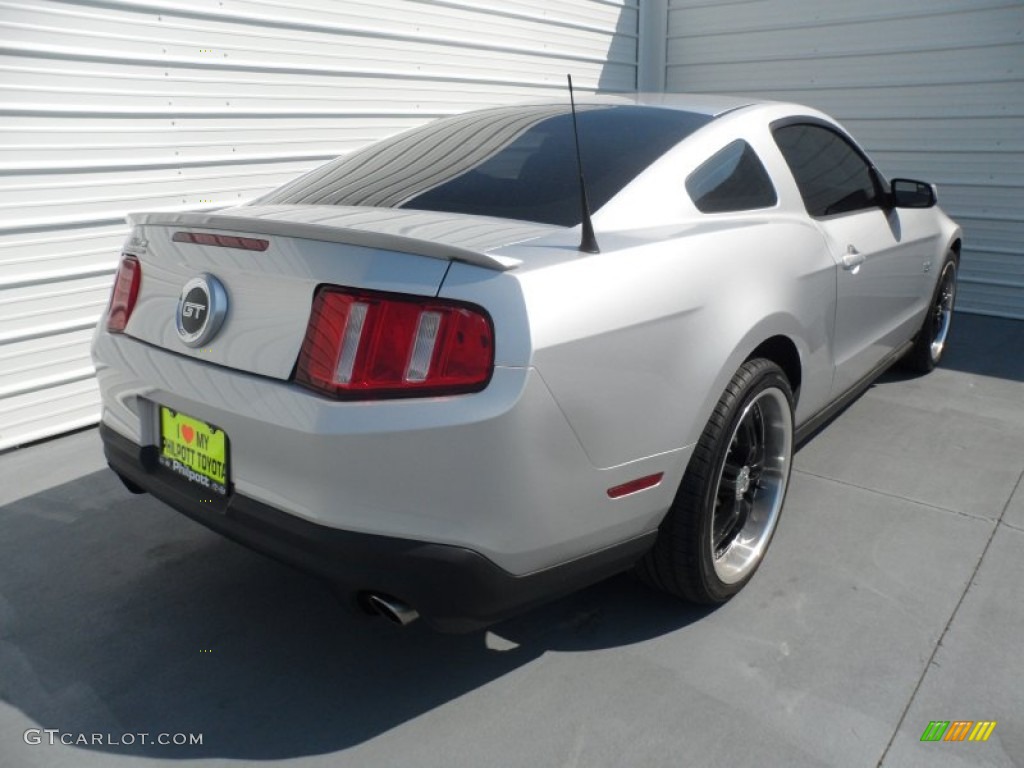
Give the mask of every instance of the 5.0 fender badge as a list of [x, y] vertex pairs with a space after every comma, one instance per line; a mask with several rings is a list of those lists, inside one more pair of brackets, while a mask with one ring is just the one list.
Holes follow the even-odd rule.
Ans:
[[220, 328], [226, 316], [228, 303], [226, 290], [219, 280], [212, 275], [205, 273], [188, 281], [183, 288], [179, 297], [175, 316], [177, 332], [182, 342], [191, 347], [199, 347], [211, 340]]

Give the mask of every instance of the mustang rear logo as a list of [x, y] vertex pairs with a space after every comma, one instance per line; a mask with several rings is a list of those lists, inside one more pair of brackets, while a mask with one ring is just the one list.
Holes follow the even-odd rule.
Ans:
[[206, 343], [217, 333], [227, 314], [227, 294], [223, 286], [217, 278], [209, 274], [203, 274], [187, 282], [183, 288], [179, 297], [175, 318], [178, 336], [185, 345], [192, 347], [199, 347]]

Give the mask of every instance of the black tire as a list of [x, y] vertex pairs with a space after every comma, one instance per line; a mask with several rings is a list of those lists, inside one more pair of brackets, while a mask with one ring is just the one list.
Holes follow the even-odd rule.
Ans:
[[[695, 603], [722, 603], [734, 595], [750, 580], [762, 560], [776, 528], [791, 472], [793, 444], [793, 396], [790, 384], [780, 367], [767, 359], [754, 359], [743, 364], [730, 382], [699, 439], [673, 503], [661, 525], [655, 545], [636, 566], [640, 578], [660, 590]], [[761, 454], [759, 459], [755, 445], [760, 423]]]
[[929, 308], [921, 328], [915, 337], [913, 346], [901, 361], [901, 365], [906, 369], [920, 373], [929, 373], [938, 365], [947, 346], [953, 315], [956, 294], [958, 265], [955, 253], [950, 252], [944, 261]]

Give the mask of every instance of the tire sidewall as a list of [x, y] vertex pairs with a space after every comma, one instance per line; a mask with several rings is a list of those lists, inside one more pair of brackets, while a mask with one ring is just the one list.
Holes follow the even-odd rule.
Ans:
[[[725, 426], [720, 435], [709, 435], [706, 430], [701, 439], [718, 440], [712, 451], [713, 461], [709, 477], [701, 479], [703, 486], [700, 498], [699, 553], [699, 569], [707, 593], [717, 602], [724, 601], [741, 590], [757, 571], [778, 526], [778, 520], [765, 542], [761, 558], [744, 578], [734, 583], [727, 583], [721, 580], [716, 572], [711, 544], [713, 515], [718, 490], [717, 485], [729, 449], [732, 436], [747, 406], [766, 389], [775, 388], [783, 393], [787, 401], [791, 436], [793, 432], [793, 394], [788, 379], [778, 366], [767, 360], [760, 359], [747, 362], [732, 380], [742, 377], [748, 366], [757, 369], [752, 378], [743, 385], [742, 394], [728, 409]], [[793, 447], [791, 443], [786, 470], [785, 486], [780, 503], [780, 512], [787, 496], [792, 468]]]

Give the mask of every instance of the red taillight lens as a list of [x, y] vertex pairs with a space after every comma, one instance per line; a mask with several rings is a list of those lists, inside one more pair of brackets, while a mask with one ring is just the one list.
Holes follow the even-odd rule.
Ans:
[[125, 255], [120, 263], [113, 289], [108, 309], [106, 327], [108, 332], [120, 333], [124, 331], [135, 305], [140, 288], [142, 275], [140, 263], [136, 257], [131, 255]]
[[489, 317], [481, 308], [444, 300], [324, 287], [316, 295], [296, 371], [296, 381], [313, 389], [338, 397], [363, 398], [437, 395], [478, 391], [486, 385], [493, 369], [494, 351], [493, 329]]

